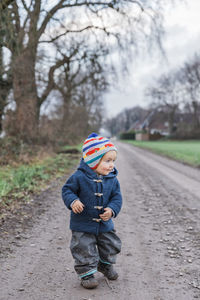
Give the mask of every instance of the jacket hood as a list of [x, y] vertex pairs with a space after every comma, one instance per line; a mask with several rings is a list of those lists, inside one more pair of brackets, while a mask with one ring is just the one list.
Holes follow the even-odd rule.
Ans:
[[102, 176], [104, 175], [99, 175], [94, 171], [84, 162], [83, 157], [80, 162], [80, 164], [78, 168], [78, 170], [79, 170], [85, 173], [88, 177], [93, 178], [97, 178], [101, 177], [101, 176], [105, 178], [109, 178], [116, 177], [118, 174], [118, 172], [116, 168], [114, 166], [114, 168], [108, 175]]

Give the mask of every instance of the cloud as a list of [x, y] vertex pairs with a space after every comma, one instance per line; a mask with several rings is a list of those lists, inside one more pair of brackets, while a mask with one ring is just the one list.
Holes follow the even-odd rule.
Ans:
[[193, 56], [195, 52], [200, 52], [200, 44], [199, 46], [200, 34], [199, 16], [200, 6], [200, 1], [195, 0], [191, 0], [186, 3], [181, 1], [177, 6], [171, 4], [166, 8], [165, 15], [165, 20], [164, 24], [166, 32], [164, 42], [163, 40], [165, 50], [167, 55], [167, 61], [157, 52], [151, 53], [143, 52], [138, 55], [136, 60], [130, 64], [130, 71], [128, 77], [121, 77], [119, 83], [119, 89], [112, 89], [105, 97], [105, 108], [106, 106], [108, 116], [114, 116], [125, 108], [132, 107], [138, 105], [144, 106], [148, 105], [148, 101], [144, 96], [144, 91], [147, 86], [164, 72], [169, 72], [169, 71], [180, 67], [185, 61]]

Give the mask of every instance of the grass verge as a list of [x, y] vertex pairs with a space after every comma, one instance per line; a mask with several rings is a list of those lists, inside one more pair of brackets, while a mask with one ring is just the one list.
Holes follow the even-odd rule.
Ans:
[[124, 141], [134, 145], [135, 146], [148, 149], [158, 154], [164, 155], [168, 157], [172, 158], [181, 162], [189, 164], [196, 167], [200, 167], [200, 141], [147, 141], [135, 141], [128, 140]]
[[51, 156], [48, 155], [46, 158], [38, 160], [37, 158], [29, 164], [20, 164], [16, 166], [9, 165], [1, 167], [0, 172], [0, 209], [3, 208], [9, 207], [14, 201], [22, 199], [26, 201], [30, 198], [30, 196], [46, 188], [51, 180], [61, 177], [68, 172], [74, 166], [78, 163], [79, 159], [79, 154], [74, 155], [70, 154], [55, 154]]

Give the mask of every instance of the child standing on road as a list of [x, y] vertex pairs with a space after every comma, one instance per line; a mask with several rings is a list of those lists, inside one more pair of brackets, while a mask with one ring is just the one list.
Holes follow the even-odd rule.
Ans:
[[83, 157], [77, 170], [67, 181], [62, 189], [62, 197], [66, 206], [71, 210], [70, 227], [72, 234], [70, 249], [75, 262], [75, 270], [80, 277], [82, 286], [89, 289], [98, 287], [98, 283], [94, 276], [94, 274], [97, 270], [102, 273], [110, 280], [116, 280], [119, 274], [114, 270], [113, 265], [116, 261], [116, 255], [121, 251], [121, 243], [120, 238], [116, 235], [112, 218], [117, 216], [122, 206], [122, 198], [119, 183], [116, 177], [118, 173], [114, 165], [117, 155], [117, 149], [108, 139], [100, 136], [93, 132], [85, 141], [82, 149]]

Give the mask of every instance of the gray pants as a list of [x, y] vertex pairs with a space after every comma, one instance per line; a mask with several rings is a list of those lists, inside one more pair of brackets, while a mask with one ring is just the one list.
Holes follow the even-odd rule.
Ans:
[[121, 242], [120, 238], [116, 235], [115, 231], [105, 232], [107, 233], [101, 233], [97, 235], [90, 233], [72, 231], [72, 237], [70, 247], [71, 252], [75, 262], [74, 268], [77, 273], [81, 278], [88, 275], [95, 273], [97, 270], [97, 265], [99, 261], [100, 261], [106, 264], [114, 264], [116, 261], [116, 256], [121, 250]]

